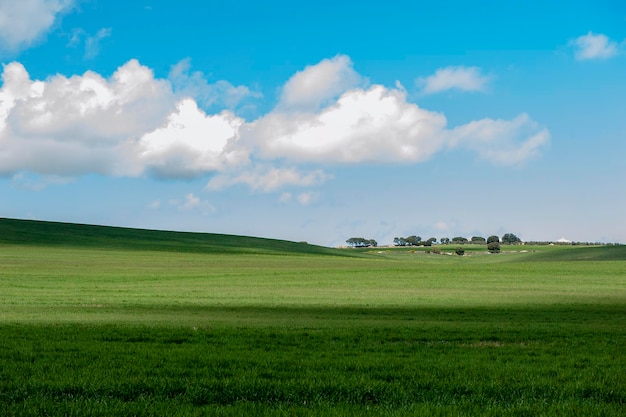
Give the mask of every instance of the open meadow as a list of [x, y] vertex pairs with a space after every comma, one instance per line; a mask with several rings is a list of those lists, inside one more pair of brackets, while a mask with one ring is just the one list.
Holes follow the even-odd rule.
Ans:
[[439, 255], [406, 249], [338, 250], [298, 243], [221, 235], [161, 232], [0, 219], [0, 415], [5, 416], [198, 416], [207, 415], [230, 416], [435, 416], [439, 415], [534, 416], [626, 416], [626, 246], [503, 246], [503, 254], [488, 254], [485, 248], [466, 246], [466, 256]]

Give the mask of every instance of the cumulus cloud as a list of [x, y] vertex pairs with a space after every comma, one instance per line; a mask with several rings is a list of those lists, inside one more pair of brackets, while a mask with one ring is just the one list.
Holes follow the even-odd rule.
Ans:
[[0, 0], [0, 49], [11, 51], [19, 50], [30, 45], [48, 31], [59, 15], [70, 10], [74, 4], [74, 0]]
[[32, 81], [23, 65], [14, 62], [5, 66], [2, 76], [3, 86], [0, 90], [0, 174], [23, 170], [46, 174], [68, 176], [94, 172], [110, 175], [132, 175], [142, 171], [135, 158], [134, 139], [160, 126], [174, 107], [174, 96], [168, 83], [154, 78], [151, 70], [132, 60], [121, 67], [108, 79], [90, 71], [80, 76], [66, 77], [58, 74], [44, 81]]
[[185, 99], [177, 104], [176, 109], [169, 117], [167, 124], [143, 136], [139, 142], [140, 153], [139, 157], [144, 165], [156, 175], [165, 178], [191, 178], [199, 176], [206, 172], [219, 171], [230, 165], [235, 165], [247, 161], [247, 153], [242, 149], [238, 149], [234, 145], [239, 127], [244, 121], [230, 112], [226, 111], [216, 115], [208, 115], [198, 108], [196, 102], [190, 99]]
[[575, 56], [577, 60], [581, 60], [606, 59], [616, 55], [618, 51], [617, 43], [610, 40], [606, 35], [600, 34], [594, 34], [590, 31], [587, 35], [580, 36], [569, 43], [575, 48]]
[[406, 101], [406, 94], [402, 91], [375, 85], [367, 89], [355, 89], [347, 91], [340, 96], [337, 101], [317, 113], [302, 113], [295, 115], [277, 110], [247, 126], [247, 130], [242, 134], [259, 148], [260, 153], [267, 158], [287, 158], [295, 160], [328, 163], [388, 162], [407, 161], [416, 162], [426, 160], [443, 145], [440, 133], [446, 123], [445, 117], [438, 113], [428, 111]]
[[419, 78], [416, 82], [422, 89], [422, 94], [431, 94], [453, 89], [473, 92], [480, 91], [484, 91], [489, 81], [489, 77], [482, 75], [478, 67], [449, 66], [445, 68], [439, 69], [431, 76], [423, 78]]
[[258, 92], [252, 91], [247, 87], [242, 85], [236, 86], [224, 80], [220, 80], [212, 84], [209, 84], [204, 74], [199, 71], [191, 72], [191, 59], [186, 59], [181, 61], [173, 67], [170, 72], [169, 77], [175, 91], [180, 95], [192, 97], [205, 107], [210, 107], [214, 105], [224, 106], [229, 109], [233, 109], [246, 99], [251, 98], [260, 98], [262, 95]]
[[[251, 123], [226, 110], [211, 115], [199, 107], [197, 100], [174, 91], [170, 80], [155, 78], [151, 70], [132, 60], [123, 65], [108, 79], [92, 71], [70, 77], [56, 75], [44, 80], [32, 80], [22, 64], [14, 62], [4, 66], [0, 91], [0, 175], [12, 176], [26, 171], [53, 180], [92, 173], [117, 176], [151, 175], [165, 179], [195, 178], [209, 174], [213, 175], [206, 188], [216, 190], [240, 184], [261, 192], [273, 192], [282, 188], [319, 186], [332, 177], [314, 165], [377, 163], [419, 163], [446, 149], [466, 149], [495, 164], [518, 165], [538, 154], [549, 141], [549, 132], [524, 113], [510, 120], [481, 119], [450, 129], [443, 114], [427, 110], [407, 100], [407, 93], [401, 85], [391, 88], [376, 84], [364, 87], [363, 78], [353, 71], [349, 57], [339, 56], [306, 68], [288, 80], [276, 108]], [[313, 201], [316, 194], [293, 197], [302, 204]], [[306, 171], [299, 164], [314, 167]]]
[[[367, 88], [355, 88], [345, 87], [336, 99], [328, 101], [331, 96], [338, 93], [342, 83], [336, 83], [330, 93], [323, 95], [326, 105], [316, 111], [311, 111], [316, 106], [307, 106], [309, 110], [294, 113], [284, 108], [281, 103], [269, 114], [242, 127], [241, 140], [257, 155], [266, 159], [287, 159], [296, 161], [328, 164], [420, 162], [427, 160], [442, 149], [459, 148], [473, 150], [481, 157], [497, 164], [517, 165], [538, 154], [540, 150], [549, 140], [549, 132], [541, 127], [524, 114], [510, 120], [481, 119], [452, 129], [447, 127], [447, 120], [443, 114], [420, 108], [417, 104], [408, 102], [406, 92], [400, 83], [394, 89], [375, 84]], [[465, 89], [482, 88], [487, 78], [479, 76], [478, 69], [456, 69], [449, 72], [462, 75], [446, 85]], [[317, 64], [323, 67], [326, 79], [340, 79], [341, 75], [332, 76], [327, 60]], [[341, 59], [342, 65], [334, 65], [331, 69], [340, 74], [351, 67], [347, 59]], [[304, 70], [313, 74], [319, 71], [315, 65]], [[315, 100], [315, 105], [319, 105], [323, 101]], [[437, 88], [443, 88], [444, 83], [440, 83]]]
[[322, 106], [348, 89], [357, 85], [363, 81], [359, 74], [354, 71], [350, 58], [344, 55], [339, 55], [331, 59], [325, 59], [316, 65], [308, 66], [303, 70], [298, 72], [289, 79], [283, 87], [279, 105], [280, 110], [316, 111]]

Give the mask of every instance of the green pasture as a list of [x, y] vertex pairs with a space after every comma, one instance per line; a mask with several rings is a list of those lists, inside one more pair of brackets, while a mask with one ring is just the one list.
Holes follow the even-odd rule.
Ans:
[[503, 247], [503, 253], [491, 256], [483, 248], [466, 246], [466, 257], [403, 249], [336, 250], [300, 243], [220, 235], [175, 233], [0, 219], [0, 415], [40, 416], [175, 415], [273, 416], [414, 415], [576, 415], [605, 416], [626, 415], [626, 246], [571, 247], [567, 246]]

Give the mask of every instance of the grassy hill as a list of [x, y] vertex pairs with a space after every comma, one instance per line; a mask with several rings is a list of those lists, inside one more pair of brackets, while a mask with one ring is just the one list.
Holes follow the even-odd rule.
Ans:
[[561, 262], [574, 261], [622, 261], [626, 260], [626, 245], [607, 245], [603, 246], [564, 246], [551, 250], [544, 250], [540, 252], [531, 254], [527, 259], [533, 261], [557, 261]]
[[235, 254], [239, 253], [256, 254], [308, 254], [346, 256], [353, 256], [357, 254], [320, 246], [281, 240], [220, 234], [164, 231], [52, 222], [0, 218], [0, 244], [11, 244], [41, 246], [75, 247], [175, 252]]

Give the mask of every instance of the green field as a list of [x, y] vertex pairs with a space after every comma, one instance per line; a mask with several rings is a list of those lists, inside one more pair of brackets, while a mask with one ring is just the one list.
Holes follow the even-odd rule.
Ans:
[[503, 246], [504, 253], [490, 256], [484, 248], [466, 246], [466, 257], [439, 255], [405, 249], [337, 250], [299, 243], [222, 235], [177, 233], [0, 219], [0, 416], [98, 416], [121, 415], [156, 416], [286, 416], [297, 415], [334, 416], [354, 415], [387, 416], [439, 415], [546, 416], [626, 416], [626, 247]]

